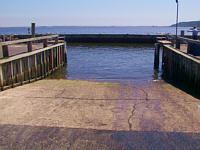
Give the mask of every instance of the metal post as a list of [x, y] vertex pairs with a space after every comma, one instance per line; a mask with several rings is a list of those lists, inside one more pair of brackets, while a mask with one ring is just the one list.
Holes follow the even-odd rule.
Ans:
[[177, 6], [177, 10], [176, 23], [176, 40], [177, 42], [178, 29], [178, 23], [179, 9], [179, 2], [180, 1], [176, 0]]

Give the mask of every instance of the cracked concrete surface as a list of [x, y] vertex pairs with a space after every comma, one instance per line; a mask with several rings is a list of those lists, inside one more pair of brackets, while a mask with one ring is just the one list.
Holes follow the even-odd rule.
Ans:
[[[67, 139], [70, 141], [67, 136], [61, 134], [64, 129], [66, 129], [67, 134], [73, 132], [72, 137], [76, 137], [78, 133], [87, 130], [88, 135], [87, 141], [78, 138], [73, 142], [69, 148], [72, 149], [85, 149], [85, 144], [87, 149], [93, 149], [91, 145], [95, 145], [101, 149], [112, 149], [109, 145], [100, 145], [95, 139], [105, 136], [105, 135], [97, 136], [92, 140], [88, 138], [95, 135], [97, 130], [98, 131], [106, 132], [106, 137], [110, 139], [112, 134], [126, 132], [126, 135], [137, 132], [144, 133], [142, 132], [164, 133], [168, 134], [175, 133], [189, 133], [198, 134], [200, 131], [200, 110], [197, 106], [200, 105], [200, 100], [162, 81], [154, 83], [152, 82], [145, 85], [139, 85], [99, 82], [80, 81], [60, 80], [42, 80], [33, 83], [0, 92], [0, 130], [0, 149], [4, 149], [2, 145], [1, 146], [2, 141], [12, 141], [12, 136], [4, 137], [5, 134], [9, 135], [11, 131], [18, 135], [23, 135], [23, 138], [18, 140], [28, 140], [29, 135], [34, 137], [32, 141], [34, 141], [37, 136], [32, 134], [42, 128], [50, 128], [59, 132], [51, 133], [50, 129], [46, 132], [54, 137], [56, 135], [60, 137], [62, 135], [62, 139]], [[119, 148], [113, 147], [115, 149], [129, 149], [126, 144], [123, 146], [119, 146], [122, 141], [116, 143], [119, 137], [113, 143]], [[71, 131], [71, 129], [79, 130], [75, 132]], [[47, 139], [41, 135], [40, 139]], [[22, 127], [24, 132], [20, 134], [21, 129]], [[66, 150], [66, 142], [64, 142], [65, 148]], [[19, 147], [19, 149], [23, 149], [23, 146]], [[134, 139], [131, 144], [134, 145]], [[55, 149], [55, 146], [51, 149]], [[83, 135], [78, 136], [83, 137]]]

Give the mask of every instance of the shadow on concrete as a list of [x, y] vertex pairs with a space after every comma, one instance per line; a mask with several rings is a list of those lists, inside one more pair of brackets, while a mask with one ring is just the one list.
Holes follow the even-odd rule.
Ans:
[[3, 150], [13, 149], [16, 150], [42, 150], [46, 149], [51, 150], [200, 150], [200, 133], [188, 133], [166, 132], [160, 132], [152, 131], [148, 132], [126, 131], [110, 131], [104, 130], [82, 129], [67, 128], [51, 127], [31, 126], [9, 125], [0, 125], [0, 149]]

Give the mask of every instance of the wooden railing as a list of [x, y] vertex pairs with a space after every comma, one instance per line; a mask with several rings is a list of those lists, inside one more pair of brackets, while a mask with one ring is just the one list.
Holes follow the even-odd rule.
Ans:
[[196, 94], [200, 95], [199, 90], [200, 92], [200, 60], [195, 57], [193, 57], [181, 51], [170, 46], [165, 45], [163, 48], [162, 67], [163, 71], [163, 75], [161, 75], [166, 79], [175, 83], [179, 86], [180, 86]]
[[200, 40], [195, 40], [190, 38], [178, 36], [177, 38], [174, 36], [167, 35], [166, 38], [167, 36], [167, 40], [171, 41], [173, 46], [174, 44], [177, 49], [181, 49], [181, 44], [187, 44], [187, 48], [186, 53], [196, 56], [200, 56]]
[[[52, 35], [54, 36], [49, 36], [33, 38], [29, 39], [18, 40], [16, 41], [2, 42], [0, 45], [3, 46], [9, 46], [7, 45], [22, 43], [27, 42], [29, 43], [38, 40], [46, 40], [43, 42], [45, 48], [33, 51], [29, 51], [29, 52], [6, 58], [0, 59], [0, 84], [1, 90], [5, 89], [9, 87], [13, 87], [18, 85], [22, 85], [22, 84], [31, 82], [39, 79], [44, 78], [50, 74], [52, 72], [59, 67], [64, 65], [67, 60], [66, 59], [66, 53], [65, 46], [64, 42], [60, 43], [59, 44], [57, 38], [59, 37], [56, 35]], [[51, 39], [52, 38], [56, 38], [55, 43], [54, 45], [48, 46], [47, 39]]]
[[33, 50], [32, 47], [32, 43], [35, 41], [43, 41], [43, 46], [44, 48], [48, 46], [48, 40], [53, 39], [55, 39], [55, 44], [59, 43], [58, 42], [58, 37], [60, 36], [56, 35], [49, 35], [51, 36], [46, 36], [31, 38], [18, 40], [12, 41], [0, 42], [0, 51], [4, 52], [3, 53], [3, 57], [9, 57], [10, 55], [9, 56], [9, 51], [8, 46], [11, 45], [22, 43], [27, 43], [27, 48], [28, 52], [31, 52]]

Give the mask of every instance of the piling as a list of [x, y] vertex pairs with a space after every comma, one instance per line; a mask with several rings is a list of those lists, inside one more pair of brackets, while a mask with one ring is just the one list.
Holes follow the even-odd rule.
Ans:
[[181, 30], [181, 37], [184, 37], [185, 35], [185, 31], [183, 30]]
[[32, 37], [35, 37], [35, 23], [32, 23], [31, 26], [31, 31]]
[[154, 58], [154, 69], [159, 69], [159, 64], [160, 58], [159, 60], [160, 54], [160, 44], [158, 43], [155, 44]]
[[181, 45], [180, 41], [181, 40], [176, 39], [176, 49], [180, 49], [180, 43]]

